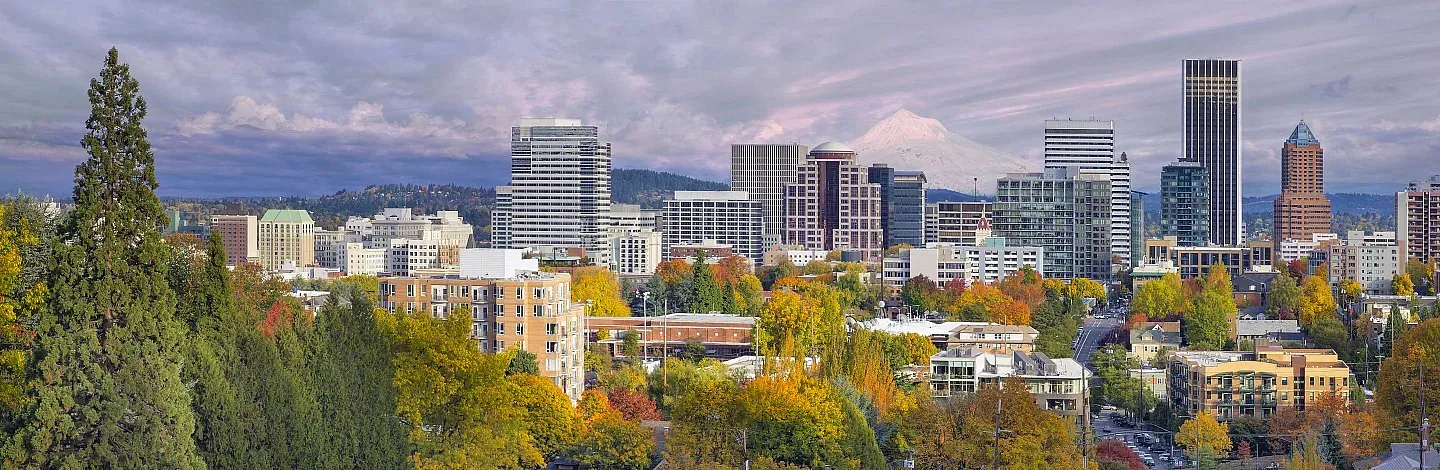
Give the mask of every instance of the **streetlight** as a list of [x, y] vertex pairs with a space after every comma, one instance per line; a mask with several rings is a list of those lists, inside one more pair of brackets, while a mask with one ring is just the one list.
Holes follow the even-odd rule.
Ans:
[[642, 303], [642, 316], [648, 317], [648, 300], [651, 293], [647, 291], [641, 291]]

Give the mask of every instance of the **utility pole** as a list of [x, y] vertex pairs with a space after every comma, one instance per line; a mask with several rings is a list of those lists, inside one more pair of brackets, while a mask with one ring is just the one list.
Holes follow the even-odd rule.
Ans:
[[1421, 413], [1420, 434], [1420, 447], [1419, 468], [1423, 470], [1425, 467], [1425, 456], [1429, 446], [1429, 437], [1430, 425], [1427, 410], [1426, 390], [1424, 378], [1425, 355], [1423, 350], [1420, 355], [1420, 363], [1419, 380]]
[[992, 461], [992, 470], [999, 470], [999, 437], [1001, 432], [1000, 425], [1001, 405], [1003, 400], [1003, 396], [1000, 392], [1000, 386], [997, 382], [997, 403], [994, 418], [994, 445]]

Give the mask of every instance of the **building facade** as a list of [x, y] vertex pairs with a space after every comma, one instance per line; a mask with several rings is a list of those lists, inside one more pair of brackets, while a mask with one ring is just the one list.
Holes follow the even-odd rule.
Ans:
[[1311, 349], [1285, 349], [1274, 347], [1259, 347], [1254, 351], [1239, 352], [1217, 351], [1180, 351], [1173, 353], [1170, 367], [1170, 395], [1174, 409], [1179, 413], [1194, 416], [1207, 411], [1223, 422], [1245, 416], [1268, 420], [1279, 408], [1290, 408], [1300, 411], [1326, 394], [1336, 394], [1348, 401], [1350, 369], [1331, 350]]
[[974, 246], [954, 246], [938, 245], [932, 248], [915, 248], [903, 250], [883, 260], [882, 277], [884, 284], [897, 291], [909, 279], [916, 276], [923, 276], [941, 285], [957, 278], [970, 282], [994, 283], [1028, 266], [1046, 277], [1043, 251], [1040, 247]]
[[664, 249], [668, 256], [675, 257], [670, 252], [672, 246], [697, 244], [709, 240], [732, 247], [734, 253], [745, 257], [757, 263], [761, 261], [764, 250], [763, 239], [763, 207], [760, 201], [751, 200], [746, 191], [675, 191], [673, 198], [665, 200], [661, 217]]
[[1132, 327], [1130, 331], [1130, 340], [1131, 344], [1130, 357], [1145, 363], [1151, 362], [1162, 349], [1173, 351], [1180, 349], [1182, 339], [1180, 329], [1180, 322], [1145, 322]]
[[1202, 246], [1210, 243], [1210, 213], [1208, 172], [1201, 164], [1190, 162], [1181, 162], [1165, 166], [1162, 170], [1161, 195], [1161, 236], [1174, 236], [1184, 246]]
[[1111, 218], [1112, 242], [1111, 253], [1125, 266], [1131, 266], [1131, 219], [1132, 215], [1130, 190], [1131, 184], [1130, 165], [1124, 152], [1117, 156], [1115, 150], [1115, 130], [1113, 121], [1065, 119], [1067, 120], [1045, 120], [1044, 139], [1045, 168], [1077, 167], [1083, 172], [1109, 176], [1111, 185]]
[[781, 242], [785, 228], [784, 196], [787, 186], [794, 183], [797, 170], [804, 160], [808, 150], [807, 146], [799, 144], [731, 144], [731, 190], [748, 192], [751, 199], [761, 202], [764, 222], [764, 245], [768, 247]]
[[1440, 175], [1435, 175], [1426, 180], [1409, 183], [1406, 191], [1397, 193], [1396, 198], [1397, 221], [1396, 234], [1402, 260], [1415, 259], [1432, 264], [1440, 260]]
[[298, 267], [313, 266], [315, 262], [315, 224], [307, 210], [280, 210], [272, 209], [266, 211], [257, 224], [259, 263], [268, 270], [275, 271], [288, 266]]
[[472, 322], [472, 336], [483, 351], [494, 353], [511, 348], [523, 349], [536, 355], [541, 377], [549, 378], [573, 400], [578, 400], [584, 389], [584, 305], [570, 303], [570, 275], [562, 273], [521, 272], [509, 278], [462, 278], [458, 276], [426, 278], [406, 277], [385, 277], [380, 280], [380, 307], [398, 311], [424, 312], [442, 319], [462, 309], [469, 310]]
[[1011, 173], [999, 179], [994, 210], [993, 230], [996, 236], [1005, 237], [1009, 245], [1042, 248], [1047, 277], [1061, 279], [1086, 278], [1103, 281], [1110, 280], [1112, 273], [1111, 245], [1112, 235], [1109, 219], [1111, 195], [1109, 176], [1082, 172], [1072, 167], [1046, 169], [1045, 173]]
[[754, 353], [751, 338], [758, 318], [737, 315], [673, 313], [659, 316], [615, 317], [586, 317], [585, 329], [589, 339], [608, 347], [612, 355], [622, 355], [621, 347], [627, 334], [633, 332], [638, 335], [642, 359], [665, 357], [680, 357], [689, 342], [698, 340], [704, 349], [706, 358], [730, 359]]
[[931, 357], [929, 384], [932, 397], [944, 399], [972, 394], [982, 386], [990, 384], [1000, 384], [1009, 377], [1017, 377], [1023, 382], [1040, 407], [1060, 415], [1082, 420], [1089, 413], [1085, 384], [1091, 375], [1088, 370], [1072, 358], [1052, 359], [1039, 352], [990, 353], [978, 348], [945, 350]]
[[1282, 146], [1282, 189], [1274, 204], [1274, 235], [1276, 240], [1293, 239], [1301, 240], [1310, 239], [1313, 235], [1331, 232], [1331, 209], [1330, 202], [1323, 192], [1323, 150], [1307, 124], [1302, 119]]
[[243, 215], [216, 215], [211, 217], [210, 226], [210, 235], [219, 234], [222, 238], [226, 254], [226, 264], [232, 266], [247, 262], [259, 262], [259, 256], [259, 225], [257, 216]]
[[936, 203], [935, 230], [936, 234], [934, 242], [956, 245], [977, 246], [982, 245], [986, 242], [979, 231], [982, 221], [992, 219], [995, 203], [988, 201], [979, 202], [942, 202]]
[[1208, 242], [1220, 245], [1238, 245], [1243, 239], [1243, 223], [1241, 211], [1242, 177], [1242, 111], [1241, 62], [1237, 60], [1211, 59], [1184, 59], [1183, 64], [1183, 161], [1200, 163], [1206, 170], [1208, 179], [1209, 228]]
[[1147, 193], [1131, 191], [1130, 196], [1131, 224], [1130, 237], [1130, 256], [1131, 268], [1136, 267], [1143, 263], [1144, 258], [1143, 251], [1144, 240], [1146, 236], [1146, 226], [1144, 197]]
[[511, 181], [503, 200], [497, 195], [496, 212], [502, 213], [503, 229], [493, 233], [495, 248], [578, 247], [595, 258], [596, 265], [608, 266], [611, 248], [608, 237], [611, 202], [611, 143], [600, 141], [598, 127], [584, 125], [579, 119], [522, 119], [519, 126], [511, 127]]
[[799, 245], [807, 249], [857, 251], [864, 260], [878, 260], [884, 249], [879, 185], [869, 182], [867, 168], [857, 165], [855, 151], [836, 142], [826, 142], [812, 149], [797, 171], [795, 183], [786, 186], [784, 243], [792, 245]]
[[1331, 244], [1329, 251], [1329, 281], [1334, 284], [1346, 278], [1358, 282], [1367, 294], [1392, 294], [1392, 279], [1398, 274], [1405, 272], [1406, 260], [1401, 257], [1394, 232], [1377, 232], [1349, 231], [1343, 244]]
[[884, 234], [884, 244], [887, 248], [901, 244], [918, 247], [926, 244], [926, 225], [925, 203], [926, 178], [923, 172], [915, 171], [896, 170], [884, 164], [873, 164], [869, 169], [869, 182], [880, 185], [881, 203], [881, 221]]

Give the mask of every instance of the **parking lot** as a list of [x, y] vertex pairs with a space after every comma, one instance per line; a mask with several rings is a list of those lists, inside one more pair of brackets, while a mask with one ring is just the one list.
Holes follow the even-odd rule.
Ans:
[[[1103, 412], [1097, 417], [1092, 417], [1098, 439], [1113, 439], [1120, 440], [1137, 453], [1151, 469], [1162, 469], [1181, 468], [1172, 465], [1172, 450], [1169, 437], [1164, 430], [1146, 423], [1130, 423], [1116, 412]], [[1173, 449], [1174, 460], [1180, 460], [1184, 454], [1178, 449]]]

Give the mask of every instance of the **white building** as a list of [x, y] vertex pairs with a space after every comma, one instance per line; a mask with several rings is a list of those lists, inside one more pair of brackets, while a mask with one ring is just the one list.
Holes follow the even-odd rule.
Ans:
[[649, 229], [628, 231], [621, 231], [612, 229], [612, 269], [615, 273], [623, 275], [653, 275], [659, 263], [663, 261], [662, 234]]
[[762, 264], [766, 266], [779, 266], [783, 261], [788, 260], [792, 265], [799, 266], [803, 266], [813, 261], [825, 261], [830, 252], [823, 250], [811, 250], [796, 246], [777, 244], [772, 246], [763, 254]]
[[939, 245], [929, 248], [914, 248], [900, 251], [895, 256], [884, 258], [882, 279], [886, 285], [895, 288], [902, 286], [910, 278], [922, 275], [939, 284], [943, 284], [953, 279], [963, 279], [969, 282], [979, 282], [993, 283], [1027, 266], [1044, 274], [1043, 249], [1036, 247], [978, 246], [954, 246]]
[[763, 243], [763, 215], [761, 201], [750, 200], [746, 191], [676, 191], [673, 198], [665, 200], [662, 217], [664, 249], [668, 256], [675, 257], [670, 252], [672, 246], [693, 244], [711, 240], [731, 247], [734, 253], [756, 262], [762, 261]]
[[307, 210], [280, 210], [272, 209], [266, 211], [258, 223], [258, 241], [259, 263], [270, 271], [275, 271], [288, 267], [303, 267], [315, 265], [314, 240], [315, 224]]
[[986, 352], [979, 347], [966, 349], [952, 349], [938, 353], [931, 357], [929, 383], [932, 396], [941, 399], [971, 394], [984, 384], [1002, 384], [1007, 378], [1016, 377], [1023, 381], [1039, 407], [1060, 415], [1082, 419], [1089, 413], [1085, 385], [1092, 374], [1075, 360], [1070, 358], [1052, 359], [1041, 353], [1017, 351], [998, 354]]
[[538, 259], [524, 257], [525, 250], [515, 249], [497, 249], [471, 248], [460, 251], [459, 277], [466, 279], [489, 279], [496, 278], [501, 279], [514, 277], [523, 272], [534, 272], [539, 271]]
[[1366, 293], [1375, 294], [1391, 294], [1391, 283], [1394, 276], [1404, 271], [1406, 260], [1402, 258], [1396, 242], [1395, 232], [1377, 232], [1349, 231], [1343, 244], [1333, 245], [1330, 250], [1328, 275], [1332, 284], [1344, 279], [1351, 279], [1360, 283]]
[[[438, 211], [433, 216], [416, 215], [412, 208], [384, 208], [381, 214], [376, 214], [368, 224], [356, 223], [361, 226], [369, 225], [368, 233], [361, 233], [370, 237], [387, 239], [400, 238], [437, 241], [442, 246], [457, 249], [470, 247], [473, 236], [473, 226], [464, 222], [457, 211]], [[352, 223], [347, 220], [347, 229]]]
[[1339, 240], [1339, 235], [1332, 233], [1316, 233], [1309, 239], [1303, 240], [1299, 240], [1287, 238], [1282, 240], [1278, 243], [1276, 255], [1280, 261], [1287, 262], [1297, 260], [1301, 258], [1307, 257], [1324, 243], [1330, 241]]
[[610, 266], [609, 222], [611, 205], [611, 144], [599, 140], [598, 127], [583, 125], [579, 119], [522, 119], [519, 125], [511, 128], [511, 182], [502, 197], [497, 187], [497, 205], [491, 217], [502, 222], [500, 229], [492, 232], [493, 245], [498, 248], [523, 248], [541, 246], [583, 248], [600, 266]]
[[1115, 148], [1114, 122], [1109, 120], [1045, 120], [1044, 142], [1045, 168], [1078, 167], [1082, 172], [1109, 175], [1111, 184], [1111, 254], [1118, 256], [1123, 266], [1131, 266], [1130, 197], [1130, 165], [1125, 154], [1116, 155]]
[[659, 222], [661, 211], [653, 210], [643, 210], [638, 204], [611, 204], [610, 229], [612, 233], [625, 233], [635, 231], [648, 230], [657, 231], [661, 228]]
[[785, 186], [795, 182], [796, 172], [808, 151], [807, 146], [799, 144], [732, 144], [731, 149], [731, 190], [748, 192], [751, 199], [761, 202], [764, 222], [764, 246], [770, 246], [781, 242], [785, 217], [783, 209]]
[[342, 263], [340, 253], [346, 238], [346, 232], [341, 230], [325, 230], [317, 228], [314, 233], [314, 248], [315, 264], [321, 267], [340, 268]]
[[386, 271], [386, 255], [388, 250], [384, 248], [367, 248], [363, 242], [352, 241], [339, 244], [337, 256], [340, 261], [337, 267], [348, 275], [377, 275]]
[[933, 231], [928, 224], [926, 229], [935, 233], [933, 242], [952, 245], [978, 246], [984, 244], [984, 238], [979, 231], [982, 221], [991, 219], [993, 215], [994, 202], [979, 201], [981, 202], [940, 202], [935, 204], [935, 215], [930, 217], [933, 221]]
[[440, 242], [433, 240], [414, 240], [402, 238], [381, 241], [376, 243], [386, 249], [386, 272], [394, 276], [413, 276], [415, 271], [442, 267], [440, 256], [442, 249]]

